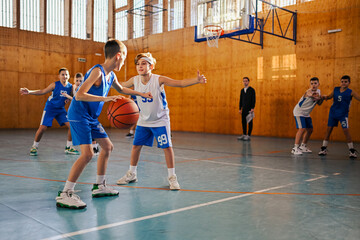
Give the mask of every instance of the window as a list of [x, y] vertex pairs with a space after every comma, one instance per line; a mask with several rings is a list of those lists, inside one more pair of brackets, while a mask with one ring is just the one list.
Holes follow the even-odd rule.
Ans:
[[20, 0], [20, 29], [24, 30], [35, 31], [40, 32], [40, 0]]
[[86, 39], [86, 8], [87, 0], [72, 0], [72, 27], [72, 31], [71, 36], [75, 38], [84, 39]]
[[126, 11], [119, 11], [121, 12], [117, 12], [115, 16], [115, 25], [116, 23], [115, 30], [115, 38], [121, 41], [128, 40], [128, 30], [127, 15]]
[[93, 40], [95, 41], [102, 42], [106, 42], [108, 39], [108, 0], [94, 0], [94, 17], [93, 21], [94, 23], [93, 36]]
[[115, 8], [117, 9], [123, 7], [127, 5], [127, 0], [115, 0]]
[[136, 38], [144, 36], [144, 16], [143, 18], [142, 13], [140, 10], [136, 10], [136, 8], [142, 7], [146, 4], [143, 3], [146, 1], [142, 0], [134, 0], [134, 12], [133, 17], [134, 26], [133, 24], [134, 29], [134, 33], [133, 37]]
[[15, 27], [13, 23], [13, 16], [15, 15], [13, 11], [13, 1], [15, 0], [2, 0], [0, 3], [0, 26], [7, 27]]
[[151, 15], [152, 19], [152, 34], [161, 33], [163, 32], [163, 11], [159, 9], [163, 9], [163, 0], [158, 0], [158, 3], [153, 5], [154, 6], [153, 9], [154, 12], [158, 12]]
[[184, 0], [168, 0], [168, 22], [169, 30], [174, 30], [178, 29], [183, 28], [184, 24]]
[[46, 23], [47, 21], [46, 28], [46, 32], [50, 34], [60, 35], [64, 35], [64, 0], [47, 0], [47, 8]]

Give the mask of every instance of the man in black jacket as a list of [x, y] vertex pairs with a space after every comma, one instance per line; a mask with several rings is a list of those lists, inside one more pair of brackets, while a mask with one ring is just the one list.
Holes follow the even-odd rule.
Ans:
[[[254, 114], [254, 110], [255, 106], [256, 98], [255, 90], [251, 87], [250, 88], [249, 83], [250, 81], [248, 77], [244, 77], [243, 79], [244, 87], [241, 91], [239, 105], [239, 113], [241, 114], [242, 118], [243, 135], [239, 137], [238, 136], [238, 140], [242, 140], [246, 141], [250, 140], [250, 138], [253, 126], [253, 120], [251, 120], [248, 124], [246, 118], [249, 113]], [[249, 126], [248, 133], [247, 131], [247, 123]]]

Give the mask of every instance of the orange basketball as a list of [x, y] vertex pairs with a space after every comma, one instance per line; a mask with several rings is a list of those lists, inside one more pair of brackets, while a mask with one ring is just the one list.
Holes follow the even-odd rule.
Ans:
[[115, 102], [111, 102], [107, 110], [107, 116], [112, 126], [120, 129], [129, 128], [133, 125], [136, 124], [139, 116], [139, 109], [136, 103], [132, 100], [128, 98], [121, 98], [123, 99], [119, 99]]

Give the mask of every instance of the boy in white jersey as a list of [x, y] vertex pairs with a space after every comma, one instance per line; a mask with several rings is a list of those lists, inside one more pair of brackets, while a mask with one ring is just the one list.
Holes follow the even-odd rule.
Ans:
[[160, 149], [161, 148], [164, 150], [165, 158], [168, 169], [168, 179], [171, 190], [179, 190], [180, 188], [175, 171], [174, 153], [172, 147], [170, 128], [169, 110], [167, 104], [165, 93], [164, 86], [177, 87], [185, 87], [201, 83], [206, 83], [206, 78], [198, 72], [197, 78], [183, 80], [179, 81], [163, 76], [152, 74], [156, 61], [150, 53], [140, 53], [135, 58], [135, 63], [137, 71], [139, 75], [134, 77], [122, 84], [125, 87], [134, 87], [134, 91], [145, 92], [150, 91], [154, 99], [144, 98], [137, 96], [137, 102], [140, 110], [140, 114], [135, 133], [131, 155], [130, 168], [125, 175], [117, 181], [117, 184], [122, 185], [137, 181], [137, 166], [139, 159], [141, 150], [144, 145], [152, 147], [154, 136]]
[[[310, 87], [301, 98], [295, 107], [293, 111], [294, 116], [296, 124], [296, 126], [298, 129], [295, 139], [295, 143], [291, 153], [295, 155], [301, 155], [303, 152], [308, 153], [312, 152], [306, 145], [313, 131], [312, 118], [311, 120], [310, 114], [316, 104], [321, 105], [323, 100], [321, 99], [320, 90], [318, 89], [319, 85], [319, 80], [316, 76], [310, 79]], [[300, 143], [301, 139], [302, 141], [301, 146]]]
[[30, 151], [30, 156], [37, 156], [39, 143], [43, 135], [47, 128], [52, 126], [53, 119], [55, 118], [60, 126], [66, 125], [68, 128], [68, 140], [65, 149], [65, 153], [70, 154], [80, 154], [72, 145], [72, 139], [70, 129], [70, 125], [67, 118], [67, 113], [64, 107], [68, 100], [62, 93], [66, 93], [72, 96], [72, 85], [68, 81], [69, 77], [70, 77], [68, 69], [62, 67], [59, 71], [59, 81], [51, 83], [50, 85], [43, 89], [39, 90], [30, 90], [26, 88], [20, 88], [20, 95], [43, 95], [52, 92], [52, 94], [48, 99], [45, 105], [42, 118], [38, 129], [35, 135], [34, 142]]

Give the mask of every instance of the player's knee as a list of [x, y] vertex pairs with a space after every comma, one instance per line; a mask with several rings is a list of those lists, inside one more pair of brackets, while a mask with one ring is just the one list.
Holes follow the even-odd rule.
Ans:
[[114, 147], [112, 143], [107, 144], [106, 146], [102, 146], [102, 151], [105, 151], [105, 153], [111, 153], [112, 152]]
[[309, 128], [307, 129], [308, 133], [312, 134], [311, 133], [313, 132], [313, 128]]
[[84, 161], [87, 163], [89, 163], [94, 155], [94, 153], [90, 151], [89, 152], [83, 153], [82, 152], [83, 160]]

